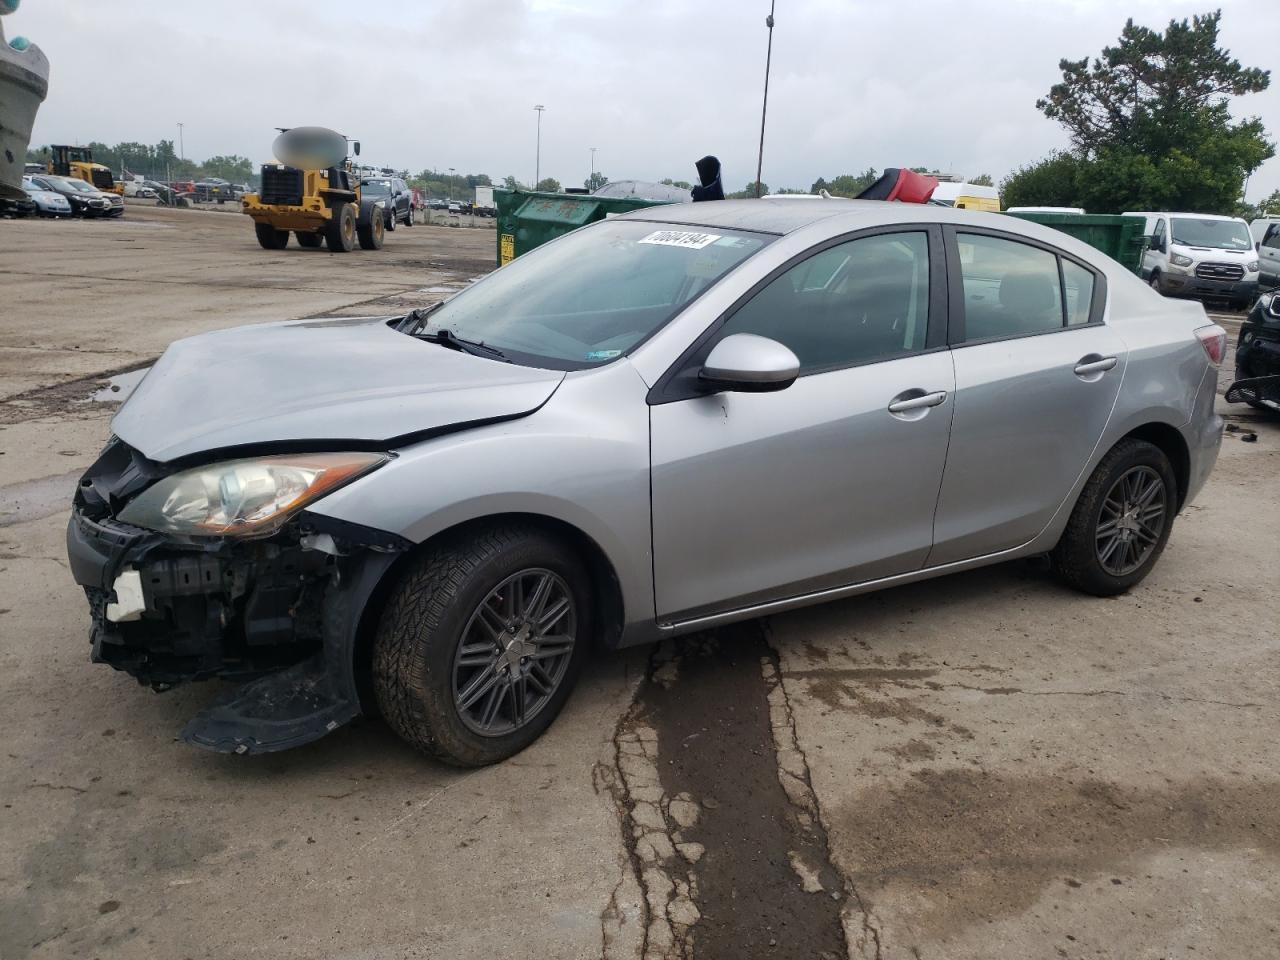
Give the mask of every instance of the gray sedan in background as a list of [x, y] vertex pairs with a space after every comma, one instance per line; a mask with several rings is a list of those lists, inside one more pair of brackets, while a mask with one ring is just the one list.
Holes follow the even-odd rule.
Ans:
[[159, 689], [206, 677], [241, 678], [245, 684], [189, 722], [183, 738], [214, 751], [265, 752], [312, 741], [364, 711], [379, 711], [401, 736], [428, 754], [459, 765], [489, 764], [515, 754], [545, 730], [566, 701], [590, 647], [615, 648], [1029, 555], [1047, 554], [1066, 583], [1094, 596], [1124, 592], [1152, 571], [1179, 512], [1203, 486], [1218, 456], [1223, 421], [1212, 412], [1225, 335], [1197, 304], [1163, 299], [1109, 258], [1063, 234], [1017, 219], [926, 205], [777, 198], [649, 208], [583, 228], [524, 255], [445, 303], [407, 316], [283, 322], [206, 334], [172, 344], [113, 420], [113, 439], [80, 482], [67, 535], [71, 569], [89, 597], [93, 656]]

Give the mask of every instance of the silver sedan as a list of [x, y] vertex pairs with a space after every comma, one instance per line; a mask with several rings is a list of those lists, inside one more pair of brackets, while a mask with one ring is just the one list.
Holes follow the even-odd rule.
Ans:
[[1048, 554], [1066, 583], [1094, 596], [1121, 593], [1145, 578], [1167, 544], [1176, 515], [1204, 485], [1218, 454], [1223, 423], [1212, 411], [1225, 336], [1198, 304], [1162, 299], [1111, 259], [1057, 231], [999, 215], [911, 204], [778, 199], [652, 207], [581, 229], [521, 257], [442, 305], [401, 317], [289, 322], [210, 333], [172, 344], [114, 419], [112, 441], [81, 482], [67, 536], [72, 569], [90, 600], [94, 657], [160, 689], [202, 677], [244, 677], [245, 686], [192, 720], [182, 736], [203, 748], [244, 753], [277, 750], [315, 739], [364, 711], [379, 711], [399, 734], [428, 754], [465, 766], [496, 762], [519, 751], [546, 729], [565, 702], [590, 647], [614, 648], [1029, 555]]

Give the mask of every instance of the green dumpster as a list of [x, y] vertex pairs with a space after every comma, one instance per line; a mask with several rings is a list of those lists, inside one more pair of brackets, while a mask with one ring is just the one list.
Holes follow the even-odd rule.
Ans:
[[1007, 215], [1031, 221], [1060, 230], [1103, 252], [1119, 262], [1133, 273], [1140, 275], [1143, 256], [1149, 240], [1145, 235], [1145, 217], [1115, 215], [1036, 212], [1016, 212]]
[[601, 220], [610, 215], [671, 202], [630, 197], [599, 197], [592, 195], [536, 192], [520, 190], [494, 190], [497, 212], [497, 265], [501, 266], [545, 242], [586, 224]]

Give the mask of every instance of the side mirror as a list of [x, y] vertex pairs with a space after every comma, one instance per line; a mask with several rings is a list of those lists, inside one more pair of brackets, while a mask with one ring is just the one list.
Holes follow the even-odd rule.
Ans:
[[699, 380], [719, 391], [742, 392], [770, 392], [784, 389], [792, 384], [798, 376], [800, 362], [791, 350], [777, 341], [752, 334], [740, 333], [725, 337], [711, 350], [699, 374]]
[[359, 156], [361, 152], [361, 146], [359, 141], [354, 141], [353, 147], [354, 149], [354, 155]]

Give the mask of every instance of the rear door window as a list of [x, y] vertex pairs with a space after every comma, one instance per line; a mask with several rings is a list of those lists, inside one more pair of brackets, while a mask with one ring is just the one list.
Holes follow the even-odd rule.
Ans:
[[1064, 302], [1057, 257], [1048, 251], [1015, 241], [986, 235], [959, 233], [957, 239], [963, 286], [965, 342], [1022, 336], [1060, 329], [1064, 326]]

